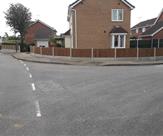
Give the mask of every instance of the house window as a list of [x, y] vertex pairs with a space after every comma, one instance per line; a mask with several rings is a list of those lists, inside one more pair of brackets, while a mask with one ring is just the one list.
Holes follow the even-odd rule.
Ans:
[[123, 9], [112, 9], [112, 21], [123, 21]]
[[139, 33], [139, 29], [137, 27], [136, 31], [137, 35]]
[[112, 34], [112, 48], [125, 48], [126, 40], [126, 34], [122, 34], [124, 33], [120, 34]]
[[142, 32], [145, 32], [146, 30], [146, 28], [142, 28]]

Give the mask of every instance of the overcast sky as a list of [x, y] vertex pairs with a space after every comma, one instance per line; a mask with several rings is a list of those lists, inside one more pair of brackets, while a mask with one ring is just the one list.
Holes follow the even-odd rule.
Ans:
[[[0, 35], [3, 36], [5, 32], [9, 32], [7, 33], [12, 34], [10, 31], [10, 28], [6, 25], [4, 17], [4, 11], [5, 11], [9, 8], [9, 4], [14, 3], [20, 3], [24, 5], [25, 7], [29, 8], [32, 13], [32, 19], [34, 20], [39, 19], [49, 25], [56, 29], [58, 32], [58, 34], [65, 32], [68, 29], [67, 14], [68, 5], [75, 1], [76, 0], [2, 0], [0, 4]], [[152, 18], [157, 17], [161, 11], [161, 10], [163, 7], [163, 0], [127, 0], [136, 7], [132, 12], [131, 25], [132, 26], [141, 21]]]

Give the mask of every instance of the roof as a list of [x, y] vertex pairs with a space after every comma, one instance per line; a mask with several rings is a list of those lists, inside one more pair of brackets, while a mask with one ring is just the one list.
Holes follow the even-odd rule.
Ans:
[[[84, 0], [77, 0], [68, 6], [71, 8], [72, 8], [77, 5]], [[121, 0], [122, 2], [132, 9], [136, 8], [134, 7], [136, 6], [134, 6], [126, 0]]]
[[152, 36], [153, 36], [157, 33], [163, 29], [163, 21], [160, 21], [158, 22], [153, 26], [141, 35], [141, 37]]
[[151, 19], [144, 21], [141, 22], [132, 27], [131, 29], [142, 28], [140, 27], [150, 26], [154, 24], [156, 19], [158, 18], [154, 18], [152, 19]]
[[76, 1], [69, 5], [69, 7], [76, 6], [74, 5], [81, 1], [82, 0], [76, 0]]
[[57, 32], [56, 29], [55, 29], [47, 24], [39, 20], [35, 20], [37, 21], [32, 21], [30, 25], [28, 26], [30, 27], [35, 24], [39, 22], [40, 23], [44, 25], [50, 29], [55, 32]]
[[150, 26], [152, 26], [156, 24], [163, 13], [163, 9], [162, 9], [157, 18], [154, 18], [147, 20], [141, 22], [132, 27], [131, 30], [133, 29], [145, 27]]
[[37, 40], [40, 39], [38, 40], [43, 39], [48, 39], [52, 36], [52, 32], [48, 31], [45, 29], [40, 29], [36, 32], [35, 36], [35, 40]]
[[154, 23], [155, 25], [163, 13], [163, 7], [159, 15], [156, 19]]
[[119, 26], [115, 26], [115, 28], [114, 26], [110, 32], [111, 33], [128, 33], [126, 30]]
[[64, 35], [70, 35], [70, 29], [63, 34]]

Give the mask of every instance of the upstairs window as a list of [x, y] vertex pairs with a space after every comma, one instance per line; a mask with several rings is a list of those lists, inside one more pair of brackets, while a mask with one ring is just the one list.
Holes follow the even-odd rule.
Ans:
[[143, 29], [142, 27], [142, 32], [145, 32], [146, 30], [145, 26]]
[[123, 21], [123, 9], [112, 9], [112, 21]]

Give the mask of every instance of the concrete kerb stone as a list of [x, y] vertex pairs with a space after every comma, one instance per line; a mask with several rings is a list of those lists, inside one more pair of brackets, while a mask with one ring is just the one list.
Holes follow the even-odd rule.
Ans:
[[69, 65], [73, 65], [69, 63], [57, 62], [43, 61], [39, 61], [27, 59], [22, 58], [18, 57], [17, 56], [13, 54], [12, 57], [18, 60], [20, 60], [28, 62], [36, 63], [49, 64], [56, 64]]
[[12, 56], [16, 59], [29, 62], [38, 63], [53, 64], [69, 65], [78, 65], [87, 66], [85, 65], [92, 66], [137, 66], [152, 65], [162, 65], [163, 63], [163, 61], [148, 61], [150, 62], [146, 61], [147, 62], [139, 61], [127, 61], [125, 62], [121, 60], [116, 60], [109, 62], [105, 61], [107, 62], [94, 62], [96, 61], [92, 62], [91, 61], [85, 62], [84, 61], [82, 62], [83, 61], [77, 62], [64, 62], [67, 60], [63, 61], [47, 61], [33, 60], [22, 58], [19, 56], [19, 58], [16, 54], [12, 54]]
[[157, 62], [155, 63], [132, 63], [134, 64], [130, 63], [116, 64], [104, 64], [99, 66], [146, 66], [159, 65], [163, 65], [163, 62], [158, 62], [160, 63]]

